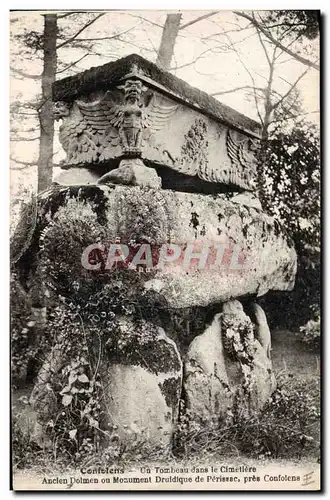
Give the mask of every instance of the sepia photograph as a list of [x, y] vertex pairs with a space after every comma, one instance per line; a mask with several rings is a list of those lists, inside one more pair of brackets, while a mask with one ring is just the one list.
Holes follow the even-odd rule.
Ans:
[[10, 319], [11, 490], [20, 491], [321, 491], [321, 265], [320, 52], [321, 12], [315, 10], [30, 10], [9, 11], [10, 89]]

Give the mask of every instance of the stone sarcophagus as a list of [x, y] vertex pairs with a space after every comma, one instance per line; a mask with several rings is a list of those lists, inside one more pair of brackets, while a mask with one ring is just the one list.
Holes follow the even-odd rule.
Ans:
[[260, 130], [258, 124], [136, 55], [131, 56], [56, 82], [53, 87], [54, 117], [61, 120], [59, 138], [66, 155], [61, 172], [50, 189], [40, 195], [33, 230], [29, 229], [27, 242], [14, 248], [16, 266], [38, 278], [33, 294], [48, 308], [52, 345], [40, 370], [30, 401], [38, 414], [35, 440], [45, 442], [52, 414], [64, 408], [64, 414], [84, 397], [80, 413], [106, 446], [114, 433], [122, 442], [129, 442], [133, 430], [153, 449], [166, 449], [171, 445], [180, 413], [179, 403], [183, 400], [189, 423], [196, 425], [218, 425], [230, 409], [240, 405], [250, 412], [262, 408], [276, 385], [271, 364], [271, 338], [265, 314], [256, 300], [270, 290], [289, 290], [293, 288], [296, 269], [296, 254], [290, 239], [284, 234], [278, 222], [263, 212], [257, 196], [257, 156]]
[[213, 98], [169, 74], [165, 74], [155, 66], [135, 54], [98, 68], [93, 68], [79, 75], [56, 82], [54, 86], [54, 116], [63, 121], [60, 130], [60, 141], [67, 155], [63, 167], [91, 167], [94, 173], [117, 167], [124, 158], [139, 158], [148, 166], [154, 167], [158, 171], [165, 189], [175, 185], [182, 190], [218, 192], [229, 186], [238, 190], [254, 190], [256, 186], [256, 162], [255, 153], [258, 148], [259, 130], [258, 123], [223, 105]]

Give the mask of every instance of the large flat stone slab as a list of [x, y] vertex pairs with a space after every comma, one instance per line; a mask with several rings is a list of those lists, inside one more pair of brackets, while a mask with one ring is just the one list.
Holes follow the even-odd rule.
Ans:
[[[138, 271], [145, 289], [167, 303], [169, 307], [180, 308], [192, 306], [203, 306], [245, 296], [260, 296], [271, 290], [292, 290], [296, 269], [296, 255], [292, 242], [283, 234], [277, 221], [256, 208], [229, 200], [223, 195], [214, 196], [118, 185], [114, 187], [104, 186], [79, 186], [55, 189], [43, 197], [44, 209], [47, 213], [64, 205], [67, 217], [71, 213], [76, 218], [84, 218], [84, 210], [76, 208], [92, 201], [91, 213], [95, 209], [95, 219], [101, 221], [102, 237], [95, 244], [104, 245], [106, 254], [109, 245], [117, 242], [129, 248], [125, 271], [128, 278]], [[95, 243], [90, 238], [85, 247], [81, 241], [79, 254], [72, 256], [73, 266], [77, 267], [77, 259], [90, 254], [87, 245]], [[148, 246], [152, 253], [152, 267], [148, 267], [147, 254], [141, 255], [141, 244]], [[78, 268], [79, 274], [97, 275], [99, 266], [91, 265], [89, 270]], [[138, 251], [146, 264], [130, 268]], [[70, 196], [77, 197], [74, 204], [66, 205]], [[207, 260], [201, 258], [201, 252], [207, 250]], [[110, 274], [113, 269], [105, 267]], [[196, 258], [189, 259], [194, 252]], [[58, 217], [55, 211], [53, 217]]]
[[[130, 188], [120, 186], [108, 191], [109, 208], [108, 213], [108, 224], [111, 229], [112, 237], [119, 236], [123, 242], [133, 239], [138, 241], [144, 238], [156, 244], [172, 243], [182, 248], [181, 257], [172, 262], [166, 263], [165, 267], [154, 272], [150, 280], [146, 278], [146, 288], [161, 294], [168, 302], [171, 307], [185, 307], [195, 305], [205, 306], [215, 302], [225, 302], [231, 298], [249, 295], [263, 295], [269, 290], [289, 290], [293, 288], [296, 269], [296, 254], [291, 242], [283, 235], [277, 222], [257, 209], [236, 203], [219, 196], [215, 197], [190, 193], [183, 193], [166, 190], [159, 191], [143, 190], [138, 187]], [[187, 268], [184, 260], [188, 250], [188, 245], [197, 252], [209, 244], [209, 257], [203, 269], [199, 269], [198, 260], [191, 260]], [[214, 249], [216, 245], [223, 245], [224, 255], [220, 265], [213, 266], [215, 260]], [[240, 268], [240, 258], [246, 259]], [[233, 269], [238, 255], [238, 266]]]

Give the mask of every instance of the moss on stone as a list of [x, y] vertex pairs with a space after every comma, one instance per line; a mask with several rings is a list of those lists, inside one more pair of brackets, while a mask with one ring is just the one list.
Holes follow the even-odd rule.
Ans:
[[[98, 222], [102, 225], [107, 224], [107, 199], [106, 192], [98, 186], [90, 185], [78, 185], [76, 186], [64, 187], [56, 186], [52, 187], [46, 198], [41, 198], [39, 203], [40, 205], [40, 217], [44, 216], [48, 213], [51, 218], [56, 214], [60, 207], [66, 204], [69, 199], [75, 199], [82, 202], [89, 202], [96, 214]], [[109, 190], [112, 188], [104, 188]]]
[[181, 391], [181, 377], [169, 377], [162, 382], [158, 384], [168, 407], [172, 408], [172, 414], [173, 416], [176, 412]]
[[123, 241], [135, 240], [137, 242], [147, 242], [151, 244], [162, 243], [167, 242], [169, 238], [171, 215], [168, 209], [168, 205], [163, 196], [161, 191], [148, 188], [136, 187], [132, 187], [125, 190], [125, 196], [120, 188], [115, 192], [115, 204], [117, 215], [119, 228], [118, 235]]
[[191, 218], [190, 223], [189, 225], [193, 227], [195, 231], [196, 231], [199, 225], [199, 218], [197, 213], [195, 212], [191, 212]]
[[145, 337], [128, 332], [122, 332], [122, 341], [120, 340], [115, 344], [109, 344], [108, 351], [109, 359], [111, 363], [118, 363], [126, 365], [140, 366], [150, 372], [156, 374], [161, 373], [174, 372], [180, 370], [181, 365], [174, 347], [164, 340], [157, 337], [149, 338], [156, 327], [151, 323], [145, 324]]

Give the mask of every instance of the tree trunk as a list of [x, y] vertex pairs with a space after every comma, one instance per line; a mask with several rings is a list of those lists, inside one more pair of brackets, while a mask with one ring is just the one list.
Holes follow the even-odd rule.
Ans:
[[265, 95], [264, 106], [264, 113], [261, 134], [261, 139], [260, 148], [257, 166], [258, 190], [258, 196], [262, 205], [265, 210], [266, 204], [264, 170], [264, 166], [266, 162], [267, 150], [269, 134], [269, 128], [271, 121], [271, 117], [273, 110], [273, 106], [271, 97], [272, 93], [275, 65], [276, 47], [273, 52], [272, 60], [271, 58], [270, 63], [270, 69], [266, 91]]
[[48, 14], [44, 16], [44, 33], [43, 54], [44, 58], [43, 67], [42, 79], [41, 83], [42, 87], [41, 107], [39, 111], [40, 137], [38, 167], [38, 192], [44, 190], [49, 187], [52, 181], [53, 161], [54, 120], [52, 114], [52, 85], [55, 80], [56, 75], [57, 59], [56, 47], [58, 30], [57, 25], [57, 14]]
[[165, 24], [163, 29], [161, 41], [157, 59], [156, 64], [166, 71], [170, 70], [170, 66], [174, 51], [174, 48], [179, 29], [182, 14], [169, 14], [167, 15]]

